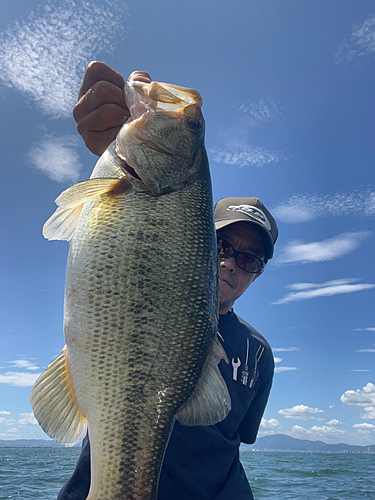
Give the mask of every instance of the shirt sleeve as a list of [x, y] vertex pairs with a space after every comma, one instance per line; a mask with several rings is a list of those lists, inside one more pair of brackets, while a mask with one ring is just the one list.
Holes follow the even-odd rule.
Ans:
[[256, 393], [245, 416], [239, 426], [239, 433], [241, 442], [248, 444], [252, 444], [255, 442], [259, 428], [266, 406], [269, 396], [272, 384], [274, 371], [274, 360], [272, 352], [269, 346], [267, 346], [267, 350], [260, 367], [259, 384], [256, 390]]

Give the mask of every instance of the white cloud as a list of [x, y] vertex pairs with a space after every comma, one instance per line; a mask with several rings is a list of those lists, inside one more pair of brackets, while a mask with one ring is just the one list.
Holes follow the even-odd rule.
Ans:
[[348, 254], [358, 248], [364, 240], [372, 234], [368, 231], [361, 231], [359, 232], [346, 233], [318, 242], [304, 243], [300, 241], [296, 240], [288, 242], [282, 250], [278, 254], [275, 260], [275, 264], [296, 263], [306, 263], [328, 261], [336, 259]]
[[33, 413], [20, 413], [20, 418], [18, 421], [19, 424], [23, 426], [28, 425], [38, 425], [38, 423], [36, 419], [35, 418]]
[[369, 372], [372, 370], [364, 369], [353, 369], [355, 370], [350, 370], [350, 372]]
[[23, 359], [18, 359], [20, 360], [15, 360], [7, 362], [11, 364], [11, 367], [24, 368], [28, 370], [37, 370], [40, 368], [33, 363], [27, 360]]
[[375, 353], [375, 349], [371, 348], [367, 349], [361, 349], [356, 351], [356, 352], [361, 353], [367, 352], [370, 353]]
[[324, 412], [324, 410], [320, 410], [316, 408], [312, 408], [304, 405], [297, 405], [292, 408], [284, 409], [279, 410], [278, 413], [288, 419], [302, 420], [306, 421], [309, 419], [317, 419], [316, 415]]
[[0, 384], [7, 384], [13, 386], [24, 387], [28, 387], [33, 385], [36, 380], [42, 373], [35, 373], [13, 372], [7, 372], [0, 375]]
[[367, 328], [358, 328], [352, 330], [354, 331], [368, 331], [375, 332], [375, 327], [369, 327]]
[[339, 64], [345, 61], [348, 62], [352, 61], [355, 57], [361, 57], [367, 54], [371, 55], [375, 53], [375, 15], [370, 15], [364, 22], [362, 25], [353, 27], [351, 35], [349, 39], [345, 39], [343, 43], [336, 52], [335, 56], [336, 64]]
[[297, 223], [308, 222], [320, 218], [331, 216], [337, 217], [341, 216], [370, 217], [375, 217], [375, 191], [368, 190], [364, 192], [356, 191], [352, 193], [337, 193], [333, 195], [316, 195], [318, 194], [295, 195], [280, 203], [271, 210], [274, 216], [282, 222], [291, 223]]
[[263, 418], [260, 425], [258, 437], [260, 437], [268, 435], [272, 435], [281, 432], [281, 428], [278, 420], [273, 418], [267, 420]]
[[282, 361], [282, 358], [274, 357], [274, 360], [275, 364], [276, 364]]
[[369, 382], [362, 390], [357, 389], [356, 391], [352, 390], [346, 391], [341, 397], [342, 403], [349, 405], [354, 405], [358, 406], [363, 407], [366, 413], [359, 415], [363, 419], [369, 419], [367, 420], [375, 419], [375, 385]]
[[273, 430], [279, 427], [280, 425], [278, 420], [273, 418], [269, 420], [262, 418], [261, 424], [260, 427], [263, 430]]
[[300, 349], [297, 347], [283, 347], [279, 348], [272, 348], [272, 351], [275, 352], [288, 352], [297, 351]]
[[305, 429], [304, 427], [298, 425], [294, 425], [291, 430], [286, 431], [286, 434], [297, 439], [321, 440], [325, 441], [328, 440], [332, 440], [343, 439], [349, 437], [349, 434], [345, 431], [331, 427], [326, 425], [321, 427], [315, 426], [309, 429]]
[[275, 373], [278, 373], [290, 371], [295, 371], [299, 369], [295, 367], [281, 366], [279, 367], [275, 367]]
[[333, 419], [329, 421], [326, 424], [326, 425], [331, 426], [343, 425], [343, 423], [336, 419]]
[[269, 122], [273, 119], [278, 116], [283, 116], [284, 106], [277, 102], [271, 99], [263, 99], [263, 98], [256, 102], [250, 102], [246, 104], [242, 104], [239, 106], [239, 110], [255, 119], [256, 121], [263, 122]]
[[209, 153], [212, 154], [212, 159], [217, 162], [233, 165], [240, 167], [249, 166], [262, 167], [269, 164], [275, 164], [288, 158], [282, 152], [274, 151], [251, 145], [244, 145], [241, 146], [223, 149], [219, 148], [213, 148], [209, 149]]
[[7, 411], [0, 411], [0, 415], [10, 415], [11, 413]]
[[225, 128], [219, 131], [220, 147], [209, 148], [208, 150], [214, 161], [239, 167], [251, 166], [256, 167], [261, 167], [272, 164], [276, 164], [289, 158], [284, 152], [272, 150], [252, 144], [252, 135], [253, 129], [258, 127], [260, 123], [269, 121], [273, 118], [281, 113], [282, 106], [271, 100], [266, 100], [262, 99], [255, 103], [241, 104], [238, 109], [242, 112], [239, 117], [235, 126], [227, 124]]
[[54, 118], [70, 116], [75, 103], [85, 67], [93, 59], [97, 59], [100, 53], [113, 50], [112, 41], [118, 40], [126, 29], [125, 21], [127, 5], [117, 0], [104, 0], [100, 2], [96, 0], [91, 2], [67, 0], [62, 5], [56, 0], [51, 0], [31, 11], [27, 18], [13, 24], [0, 34], [0, 64], [1, 68], [0, 79], [6, 86], [14, 88], [36, 103], [38, 109]]
[[355, 424], [354, 423], [353, 428], [366, 430], [371, 429], [375, 429], [375, 425], [367, 423], [362, 423], [360, 424]]
[[79, 155], [74, 149], [80, 145], [80, 139], [73, 135], [67, 135], [57, 138], [51, 135], [47, 135], [38, 142], [33, 144], [27, 156], [32, 163], [37, 169], [45, 174], [50, 178], [58, 182], [72, 181], [74, 182], [78, 180], [82, 165], [79, 159]]
[[375, 288], [375, 284], [367, 284], [369, 283], [358, 284], [352, 283], [359, 280], [351, 278], [349, 279], [335, 280], [319, 284], [309, 283], [298, 283], [287, 285], [287, 288], [294, 290], [298, 290], [300, 291], [289, 293], [284, 297], [273, 302], [274, 305], [283, 304], [296, 301], [304, 300], [321, 297], [326, 297], [341, 294], [353, 293], [356, 292]]
[[15, 421], [13, 420], [15, 419], [9, 418], [0, 417], [0, 424], [5, 425], [14, 425]]

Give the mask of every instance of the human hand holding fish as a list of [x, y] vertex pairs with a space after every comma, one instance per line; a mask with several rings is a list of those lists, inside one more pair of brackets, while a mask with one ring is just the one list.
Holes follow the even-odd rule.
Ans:
[[[124, 80], [121, 74], [111, 68], [104, 63], [96, 61], [92, 61], [88, 66], [78, 96], [78, 101], [73, 111], [73, 116], [77, 123], [77, 129], [79, 133], [83, 138], [88, 149], [93, 153], [100, 156], [115, 138], [121, 127], [130, 118], [130, 113], [124, 98]], [[151, 77], [147, 72], [141, 71], [135, 71], [129, 76], [129, 80], [151, 83]]]

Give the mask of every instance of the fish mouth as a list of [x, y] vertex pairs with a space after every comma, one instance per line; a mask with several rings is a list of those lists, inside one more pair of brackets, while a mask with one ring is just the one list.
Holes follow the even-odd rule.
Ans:
[[116, 149], [116, 152], [118, 156], [120, 161], [120, 165], [122, 168], [124, 170], [132, 177], [135, 179], [143, 182], [142, 179], [137, 173], [135, 169], [129, 165], [123, 157], [124, 156], [120, 155], [118, 151]]
[[132, 183], [136, 186], [143, 191], [150, 191], [144, 180], [142, 178], [137, 171], [137, 166], [134, 161], [133, 161], [127, 156], [125, 152], [119, 150], [118, 144], [116, 145], [115, 150], [118, 159], [118, 163], [125, 173], [126, 176], [131, 179]]
[[119, 158], [119, 163], [125, 172], [130, 176], [132, 181], [144, 190], [150, 190], [145, 179], [143, 179], [140, 171], [142, 170], [129, 155], [132, 146], [143, 145], [164, 155], [171, 156], [174, 154], [153, 142], [142, 134], [149, 113], [160, 112], [163, 114], [175, 117], [183, 116], [185, 108], [194, 104], [199, 107], [203, 104], [199, 93], [194, 90], [171, 84], [166, 84], [153, 81], [151, 83], [135, 80], [130, 80], [125, 83], [124, 90], [126, 104], [130, 112], [130, 117], [120, 131], [116, 140], [116, 153]]

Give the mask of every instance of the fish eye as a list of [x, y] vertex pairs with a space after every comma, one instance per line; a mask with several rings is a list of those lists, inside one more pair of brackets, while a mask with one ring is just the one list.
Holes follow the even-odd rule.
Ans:
[[203, 126], [201, 122], [199, 120], [195, 119], [191, 119], [187, 121], [187, 125], [191, 130], [195, 131], [199, 131], [201, 130]]

